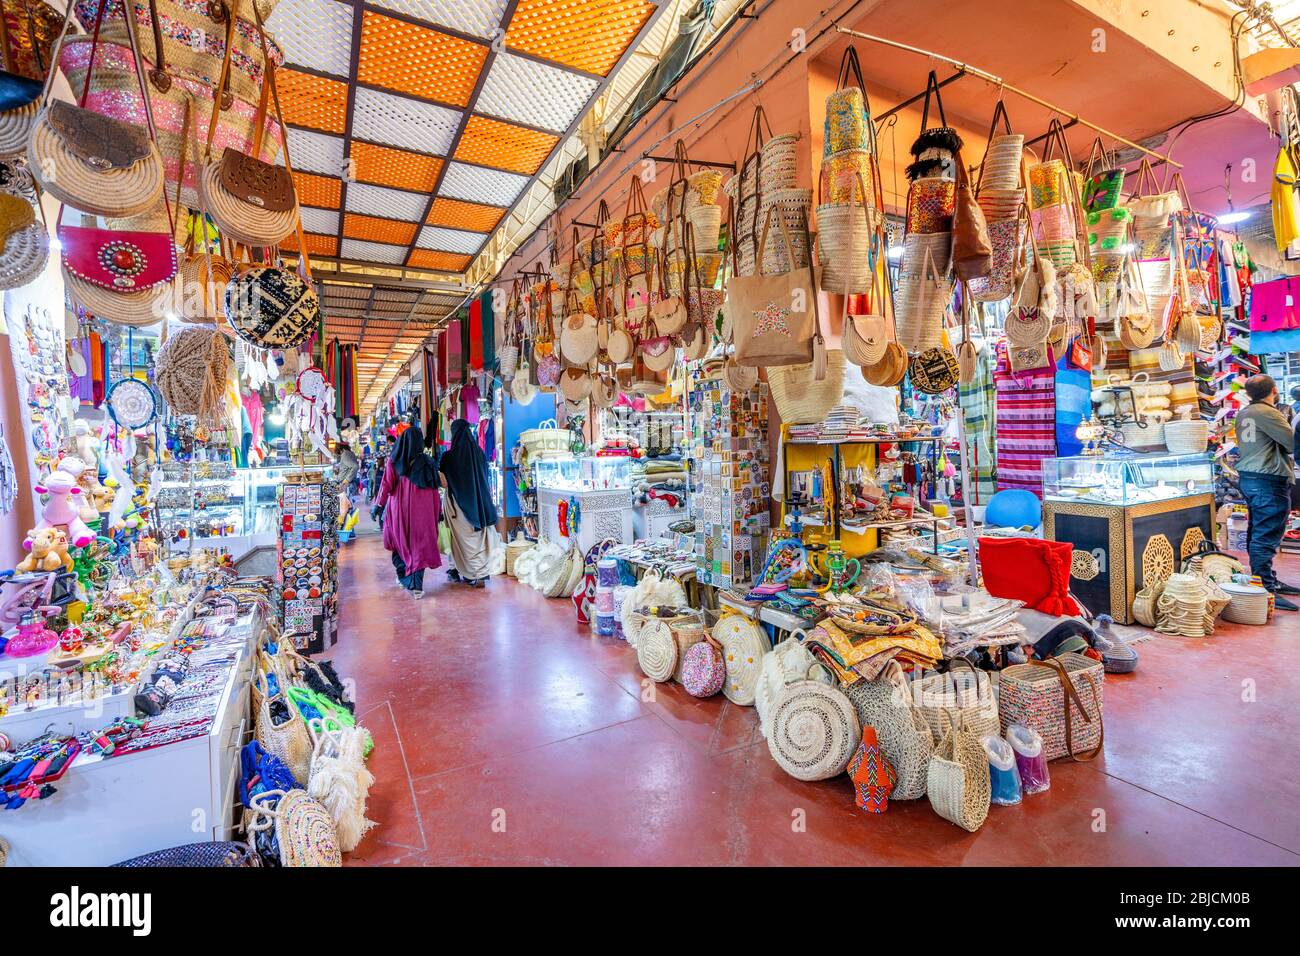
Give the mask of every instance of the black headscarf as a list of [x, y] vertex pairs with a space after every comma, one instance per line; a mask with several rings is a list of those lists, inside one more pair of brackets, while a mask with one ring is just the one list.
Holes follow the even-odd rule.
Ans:
[[405, 477], [420, 489], [436, 488], [438, 484], [438, 467], [434, 459], [424, 452], [424, 437], [418, 425], [410, 425], [399, 437], [392, 455], [392, 461], [395, 472], [399, 477]]
[[474, 436], [473, 429], [465, 419], [458, 419], [451, 426], [452, 439], [450, 447], [440, 458], [439, 466], [455, 504], [476, 531], [494, 524], [498, 519], [497, 510], [492, 500], [486, 459]]

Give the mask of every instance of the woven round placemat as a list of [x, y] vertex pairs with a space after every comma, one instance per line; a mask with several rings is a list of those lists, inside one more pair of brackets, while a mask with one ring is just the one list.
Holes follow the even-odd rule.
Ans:
[[44, 271], [47, 262], [49, 250], [48, 235], [40, 222], [29, 225], [9, 236], [0, 255], [0, 289], [17, 289], [27, 284]]
[[678, 648], [670, 626], [665, 621], [649, 620], [644, 623], [640, 629], [636, 642], [638, 665], [646, 676], [657, 682], [665, 682], [672, 678], [677, 666]]
[[7, 160], [19, 157], [25, 153], [33, 122], [39, 111], [39, 99], [26, 105], [0, 113], [0, 160]]
[[808, 781], [825, 780], [844, 772], [861, 738], [861, 728], [853, 704], [837, 689], [815, 680], [800, 680], [786, 686], [776, 701], [768, 741], [770, 753], [781, 768], [796, 779]]
[[202, 169], [198, 179], [199, 198], [224, 234], [240, 242], [258, 246], [277, 245], [294, 230], [299, 213], [296, 201], [293, 208], [279, 213], [260, 208], [237, 198], [224, 189], [221, 183], [221, 163], [217, 161], [208, 164]]
[[57, 199], [85, 212], [107, 217], [130, 217], [148, 212], [161, 200], [164, 186], [164, 168], [157, 147], [151, 143], [149, 155], [124, 169], [97, 170], [88, 165], [66, 147], [61, 137], [52, 129], [43, 110], [32, 123], [27, 145], [29, 167], [43, 188]]

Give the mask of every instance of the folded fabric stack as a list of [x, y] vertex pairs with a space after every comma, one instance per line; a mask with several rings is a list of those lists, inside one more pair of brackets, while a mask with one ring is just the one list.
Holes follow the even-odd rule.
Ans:
[[[881, 673], [888, 662], [895, 659], [902, 663], [910, 662], [920, 667], [932, 667], [944, 657], [942, 644], [932, 631], [908, 612], [900, 610], [894, 612], [902, 616], [891, 634], [868, 634], [852, 629], [852, 618], [827, 617], [814, 628], [805, 642], [835, 673], [842, 683], [851, 684], [861, 679], [874, 679]], [[870, 610], [880, 609], [886, 606], [873, 604]], [[836, 606], [852, 610], [854, 604]]]

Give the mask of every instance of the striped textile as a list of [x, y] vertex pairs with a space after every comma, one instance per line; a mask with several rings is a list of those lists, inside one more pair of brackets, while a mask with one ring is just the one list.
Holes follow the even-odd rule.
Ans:
[[975, 376], [971, 383], [959, 385], [959, 400], [965, 421], [968, 461], [971, 471], [972, 505], [984, 504], [996, 492], [995, 471], [995, 444], [993, 431], [996, 405], [996, 395], [992, 372], [993, 363], [989, 347], [980, 350]]
[[997, 459], [997, 486], [999, 490], [1016, 488], [1030, 491], [1042, 497], [1042, 460], [1056, 455], [1055, 392], [1054, 374], [1047, 372], [1027, 376], [1024, 387], [1010, 372], [1005, 343], [998, 343], [997, 362], [993, 375], [996, 391]]

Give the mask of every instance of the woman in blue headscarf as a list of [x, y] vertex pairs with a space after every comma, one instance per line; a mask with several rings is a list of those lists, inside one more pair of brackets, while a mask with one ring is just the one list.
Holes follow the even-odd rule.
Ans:
[[458, 419], [451, 426], [451, 445], [439, 459], [439, 470], [446, 492], [445, 514], [451, 531], [452, 579], [464, 581], [474, 587], [483, 587], [490, 574], [489, 530], [497, 523], [498, 514], [492, 499], [487, 461], [475, 438], [473, 429], [465, 419]]

